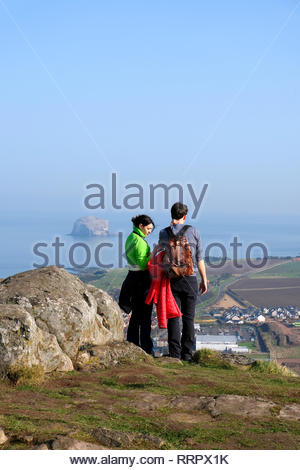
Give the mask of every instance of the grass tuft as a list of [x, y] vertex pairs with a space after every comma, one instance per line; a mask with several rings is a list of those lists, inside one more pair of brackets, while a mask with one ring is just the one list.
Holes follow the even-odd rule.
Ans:
[[280, 365], [275, 361], [271, 361], [267, 362], [258, 360], [251, 366], [251, 370], [252, 370], [266, 374], [273, 374], [282, 376], [287, 377], [298, 377], [298, 375], [289, 369], [285, 366]]
[[193, 361], [202, 366], [205, 367], [224, 369], [234, 369], [234, 366], [233, 366], [223, 358], [222, 357], [217, 351], [206, 348], [202, 348], [204, 349], [197, 350], [194, 355], [193, 357]]
[[44, 368], [39, 365], [34, 365], [30, 367], [25, 366], [21, 367], [22, 366], [11, 366], [6, 374], [8, 379], [11, 384], [16, 385], [37, 385], [41, 383], [45, 380], [45, 372]]

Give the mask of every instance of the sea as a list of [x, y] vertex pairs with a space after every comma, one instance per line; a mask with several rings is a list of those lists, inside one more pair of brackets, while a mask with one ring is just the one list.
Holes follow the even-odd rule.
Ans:
[[[48, 265], [57, 265], [72, 270], [82, 269], [88, 267], [98, 267], [102, 269], [118, 268], [126, 265], [124, 254], [124, 245], [126, 238], [132, 229], [131, 217], [137, 215], [134, 211], [122, 212], [100, 213], [91, 213], [41, 214], [9, 214], [1, 217], [0, 226], [0, 278], [5, 278], [17, 273]], [[248, 250], [251, 258], [267, 256], [291, 257], [300, 256], [300, 217], [289, 215], [245, 215], [212, 214], [200, 215], [195, 219], [188, 219], [187, 223], [196, 226], [200, 231], [204, 255], [232, 258], [235, 256], [239, 259], [245, 258]], [[108, 219], [110, 235], [85, 238], [70, 236], [75, 220], [87, 215]], [[151, 248], [157, 243], [160, 229], [170, 224], [170, 217], [167, 212], [148, 212], [156, 224], [153, 232], [147, 239]], [[235, 254], [233, 244], [235, 242]]]

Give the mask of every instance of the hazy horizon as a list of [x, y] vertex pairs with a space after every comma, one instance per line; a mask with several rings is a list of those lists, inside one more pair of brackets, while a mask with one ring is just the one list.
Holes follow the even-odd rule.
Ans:
[[235, 0], [208, 2], [161, 2], [141, 3], [136, 0], [105, 2], [90, 1], [88, 5], [78, 1], [55, 0], [47, 2], [11, 0], [0, 5], [1, 97], [0, 129], [2, 164], [0, 192], [0, 210], [2, 216], [13, 211], [45, 213], [58, 211], [62, 213], [82, 211], [87, 184], [98, 183], [109, 189], [112, 172], [116, 172], [120, 195], [127, 184], [140, 184], [146, 191], [150, 184], [181, 184], [183, 189], [192, 184], [197, 195], [204, 184], [209, 184], [203, 207], [203, 214], [294, 214], [299, 217], [300, 188], [298, 182], [300, 172], [298, 119], [300, 100], [300, 64], [298, 59], [300, 42], [300, 12], [296, 0], [239, 2]]

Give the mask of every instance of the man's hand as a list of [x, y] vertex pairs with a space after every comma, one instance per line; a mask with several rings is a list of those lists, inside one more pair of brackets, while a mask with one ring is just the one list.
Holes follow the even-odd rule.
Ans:
[[203, 258], [202, 260], [198, 261], [197, 264], [198, 269], [200, 277], [202, 280], [199, 286], [199, 290], [201, 293], [201, 295], [205, 294], [207, 292], [209, 280], [207, 279], [206, 270]]
[[201, 293], [201, 295], [205, 294], [207, 292], [208, 288], [208, 286], [209, 280], [202, 280], [199, 286], [199, 290]]

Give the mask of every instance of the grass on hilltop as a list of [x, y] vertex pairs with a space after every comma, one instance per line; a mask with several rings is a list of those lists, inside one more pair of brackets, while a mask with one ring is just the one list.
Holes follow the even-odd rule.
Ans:
[[300, 404], [299, 377], [285, 376], [282, 369], [262, 366], [248, 370], [233, 366], [225, 368], [224, 362], [219, 360], [215, 353], [201, 350], [198, 363], [160, 363], [158, 359], [154, 364], [134, 365], [124, 364], [120, 366], [94, 371], [74, 371], [45, 377], [44, 382], [38, 385], [22, 383], [13, 386], [5, 382], [0, 382], [0, 425], [8, 435], [15, 437], [6, 445], [5, 449], [29, 449], [31, 444], [26, 443], [26, 436], [31, 435], [35, 443], [52, 441], [58, 434], [70, 435], [74, 438], [91, 442], [95, 442], [92, 431], [99, 427], [126, 432], [136, 432], [157, 436], [165, 441], [163, 449], [300, 449], [300, 422], [281, 420], [274, 416], [259, 418], [228, 414], [213, 419], [206, 411], [188, 412], [162, 404], [156, 408], [140, 408], [141, 400], [146, 399], [155, 404], [177, 397], [189, 397], [193, 398], [226, 394], [256, 397], [273, 401], [278, 410], [286, 404], [296, 403]]

